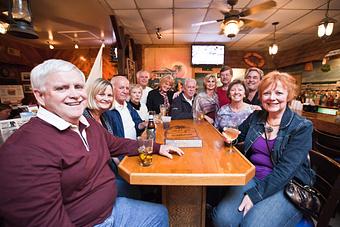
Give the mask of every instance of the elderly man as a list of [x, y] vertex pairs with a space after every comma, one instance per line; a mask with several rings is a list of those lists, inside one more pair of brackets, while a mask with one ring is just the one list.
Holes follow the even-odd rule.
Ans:
[[253, 68], [248, 68], [245, 74], [245, 81], [244, 79], [245, 84], [248, 89], [249, 93], [247, 97], [245, 102], [250, 104], [255, 105], [261, 106], [261, 103], [258, 97], [258, 87], [264, 74], [262, 70], [258, 69], [259, 68], [251, 67]]
[[108, 121], [112, 128], [113, 134], [119, 137], [127, 138], [132, 139], [136, 139], [145, 129], [146, 125], [140, 117], [137, 111], [133, 108], [131, 104], [126, 101], [129, 95], [129, 82], [127, 78], [123, 76], [116, 76], [112, 78], [111, 82], [113, 86], [113, 92], [114, 98], [113, 109], [104, 113], [108, 120]]
[[[31, 71], [31, 83], [34, 95], [40, 105], [37, 117], [33, 118], [14, 133], [0, 148], [0, 202], [0, 218], [5, 226], [140, 226], [168, 226], [167, 211], [162, 205], [133, 200], [116, 196], [115, 176], [108, 164], [111, 155], [118, 155], [122, 154], [137, 155], [137, 141], [117, 138], [108, 133], [101, 125], [94, 120], [84, 118], [83, 113], [86, 106], [85, 78], [82, 72], [74, 65], [66, 61], [51, 59], [37, 66]], [[177, 148], [160, 146], [156, 144], [153, 151], [169, 157], [169, 149], [173, 149], [179, 154], [183, 153]]]
[[140, 102], [146, 105], [148, 93], [153, 89], [149, 87], [148, 88], [148, 84], [150, 77], [150, 76], [149, 72], [142, 70], [140, 71], [138, 71], [136, 75], [137, 79], [137, 84], [139, 84], [141, 85], [143, 89], [142, 96]]
[[227, 66], [223, 66], [220, 70], [220, 78], [222, 85], [222, 86], [217, 88], [217, 93], [219, 101], [219, 106], [222, 107], [222, 106], [230, 103], [230, 100], [227, 94], [228, 86], [232, 79], [233, 75], [233, 71], [231, 67]]
[[196, 92], [197, 85], [196, 80], [192, 79], [186, 79], [184, 86], [183, 92], [177, 97], [173, 100], [171, 107], [171, 113], [172, 119], [192, 119], [193, 117], [192, 107], [194, 96]]

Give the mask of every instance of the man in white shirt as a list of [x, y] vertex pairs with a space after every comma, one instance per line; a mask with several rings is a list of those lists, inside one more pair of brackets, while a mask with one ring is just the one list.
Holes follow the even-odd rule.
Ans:
[[113, 86], [114, 102], [112, 110], [105, 112], [109, 122], [113, 130], [113, 134], [119, 137], [134, 139], [141, 135], [144, 130], [146, 126], [143, 122], [136, 110], [128, 103], [127, 104], [126, 100], [129, 94], [129, 82], [127, 78], [123, 76], [116, 76], [112, 78], [111, 82]]
[[171, 106], [171, 113], [172, 119], [193, 119], [192, 106], [194, 98], [196, 92], [197, 84], [196, 80], [192, 79], [186, 79], [184, 86], [183, 92], [179, 94], [179, 96], [174, 99]]
[[137, 79], [137, 84], [139, 84], [141, 85], [143, 89], [142, 96], [140, 102], [146, 104], [148, 93], [153, 89], [149, 87], [148, 88], [148, 84], [150, 77], [150, 73], [144, 70], [139, 70], [136, 75]]

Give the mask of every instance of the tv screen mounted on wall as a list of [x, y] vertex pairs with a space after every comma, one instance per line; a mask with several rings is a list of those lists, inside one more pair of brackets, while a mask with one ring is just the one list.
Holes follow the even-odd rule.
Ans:
[[224, 63], [224, 51], [225, 53], [224, 45], [217, 45], [197, 44], [192, 44], [191, 49], [191, 64], [194, 66], [216, 66], [223, 65]]

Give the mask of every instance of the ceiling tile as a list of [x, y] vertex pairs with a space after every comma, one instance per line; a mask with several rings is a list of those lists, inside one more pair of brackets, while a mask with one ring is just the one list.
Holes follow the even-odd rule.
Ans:
[[174, 7], [177, 8], [205, 8], [209, 7], [211, 0], [199, 0], [201, 1], [193, 0], [174, 0]]
[[188, 44], [193, 43], [196, 37], [196, 34], [175, 34], [174, 37], [174, 44]]
[[144, 24], [137, 10], [115, 10], [115, 13], [117, 17], [122, 24], [125, 29], [131, 32], [136, 33], [146, 33], [146, 28], [145, 30]]
[[113, 9], [136, 9], [135, 1], [133, 0], [105, 0], [106, 3]]
[[201, 22], [206, 11], [205, 9], [176, 9], [174, 12], [174, 24], [175, 28], [174, 32], [177, 33], [185, 33], [196, 32], [198, 31], [200, 26], [192, 26], [192, 23], [196, 21], [197, 22]]
[[143, 9], [147, 8], [148, 9], [154, 8], [155, 9], [168, 8], [172, 8], [173, 6], [172, 0], [139, 0], [135, 0], [139, 8]]
[[141, 44], [152, 44], [152, 41], [149, 35], [145, 34], [146, 35], [140, 34], [133, 34], [132, 37], [133, 38], [135, 39], [136, 43]]
[[173, 31], [173, 23], [172, 10], [170, 9], [154, 9], [152, 10], [149, 9], [145, 10], [140, 10], [143, 20], [147, 29], [149, 33], [154, 33], [158, 27], [161, 28], [161, 33], [172, 33]]

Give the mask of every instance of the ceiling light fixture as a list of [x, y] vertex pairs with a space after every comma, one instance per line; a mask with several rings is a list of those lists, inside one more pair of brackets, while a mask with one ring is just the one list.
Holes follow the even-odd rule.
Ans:
[[276, 30], [276, 26], [280, 23], [278, 22], [273, 22], [272, 24], [274, 27], [273, 39], [273, 43], [269, 46], [269, 53], [270, 55], [274, 55], [277, 54], [278, 50], [278, 45], [276, 43], [275, 36]]
[[160, 39], [162, 38], [162, 34], [160, 33], [160, 29], [162, 28], [159, 27], [157, 28], [156, 29], [156, 36], [159, 40]]
[[54, 45], [49, 41], [47, 41], [47, 43], [49, 47], [49, 49], [54, 49]]
[[331, 35], [333, 31], [334, 23], [337, 22], [335, 19], [328, 17], [328, 13], [329, 9], [330, 0], [328, 0], [326, 14], [325, 13], [325, 18], [321, 20], [321, 21], [318, 27], [318, 37], [323, 38], [325, 38]]
[[75, 41], [74, 42], [74, 47], [75, 49], [79, 49], [78, 43]]
[[0, 22], [0, 33], [2, 34], [6, 34], [7, 30], [8, 30], [9, 24], [5, 22], [1, 21]]
[[233, 38], [239, 33], [240, 29], [244, 24], [244, 22], [243, 21], [238, 19], [239, 18], [231, 18], [231, 19], [221, 24], [222, 29], [225, 35], [229, 38]]
[[9, 9], [8, 14], [9, 22], [9, 27], [7, 33], [14, 36], [22, 38], [31, 39], [37, 39], [39, 38], [37, 34], [34, 30], [32, 25], [31, 14], [30, 1], [28, 0], [8, 0], [9, 2]]

